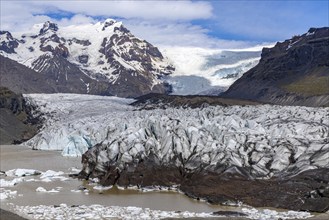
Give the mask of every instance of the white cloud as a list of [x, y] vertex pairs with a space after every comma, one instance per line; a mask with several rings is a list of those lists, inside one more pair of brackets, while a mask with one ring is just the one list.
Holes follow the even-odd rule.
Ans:
[[47, 4], [52, 5], [62, 10], [65, 10], [76, 13], [80, 13], [93, 16], [111, 16], [122, 17], [127, 19], [134, 18], [153, 19], [178, 20], [186, 20], [208, 18], [212, 16], [212, 5], [208, 2], [177, 1], [59, 1], [52, 1], [42, 2], [38, 1], [34, 4]]
[[[96, 17], [118, 17], [123, 20], [124, 25], [136, 36], [146, 40], [157, 46], [186, 46], [216, 48], [235, 48], [248, 47], [254, 45], [248, 42], [224, 40], [213, 38], [208, 35], [208, 30], [197, 25], [192, 25], [191, 21], [195, 19], [204, 19], [213, 17], [212, 8], [210, 2], [174, 1], [77, 1], [1, 1], [1, 25], [0, 29], [15, 32], [29, 31], [35, 23], [42, 23], [48, 20], [58, 23], [60, 27], [74, 24], [93, 23], [97, 22]], [[75, 16], [68, 18], [51, 18], [47, 15], [57, 13], [71, 13]]]
[[167, 47], [168, 45], [175, 46], [215, 48], [227, 49], [228, 48], [243, 48], [250, 47], [255, 45], [255, 43], [242, 41], [226, 40], [215, 38], [210, 37], [208, 34], [209, 31], [205, 29], [200, 26], [194, 25], [187, 23], [177, 23], [169, 22], [159, 23], [155, 23], [144, 21], [129, 20], [125, 20], [124, 23], [131, 32], [137, 36], [148, 41], [157, 46], [163, 46]]
[[60, 26], [63, 26], [76, 25], [80, 24], [95, 23], [98, 21], [93, 18], [92, 17], [80, 14], [77, 14], [75, 15], [69, 19], [67, 18], [63, 18], [58, 21], [54, 21]]
[[17, 15], [17, 12], [27, 12], [35, 14], [47, 13], [56, 11], [64, 11], [78, 14], [82, 14], [92, 16], [119, 17], [127, 19], [135, 18], [153, 20], [183, 20], [204, 19], [212, 17], [212, 7], [209, 2], [175, 1], [91, 1], [93, 0], [85, 1], [17, 1], [1, 1], [1, 8], [2, 16], [13, 12]]

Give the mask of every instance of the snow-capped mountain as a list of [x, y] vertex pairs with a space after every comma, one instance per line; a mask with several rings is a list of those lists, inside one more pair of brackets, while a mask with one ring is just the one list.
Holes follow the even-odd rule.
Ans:
[[166, 77], [166, 81], [172, 86], [172, 94], [181, 95], [217, 95], [227, 89], [232, 83], [243, 75], [243, 73], [255, 66], [259, 61], [261, 53], [262, 47], [260, 46], [244, 49], [211, 49], [187, 47], [168, 47], [164, 46], [160, 48], [161, 52], [167, 56], [171, 63], [173, 63], [176, 69], [174, 73]]
[[[60, 27], [56, 24], [48, 21], [43, 24], [34, 25], [30, 33], [18, 34], [14, 37], [11, 33], [4, 31], [0, 31], [0, 54], [18, 62], [40, 73], [46, 74], [60, 84], [64, 84], [71, 77], [78, 81], [83, 81], [85, 85], [85, 93], [115, 95], [127, 97], [133, 97], [152, 92], [165, 93], [166, 89], [161, 78], [172, 73], [174, 68], [156, 47], [147, 42], [136, 37], [119, 22], [112, 19], [108, 19], [103, 22], [99, 22], [95, 24], [74, 25], [65, 27]], [[102, 82], [101, 87], [96, 82]]]

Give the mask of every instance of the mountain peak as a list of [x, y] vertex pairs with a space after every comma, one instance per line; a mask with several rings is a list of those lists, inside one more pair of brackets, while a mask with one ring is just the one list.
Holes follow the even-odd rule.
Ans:
[[117, 26], [121, 26], [122, 24], [122, 22], [117, 22], [116, 20], [109, 18], [105, 20], [102, 24], [103, 28], [102, 27], [102, 31], [106, 30], [106, 28], [114, 25]]
[[46, 21], [43, 25], [43, 26], [40, 30], [39, 35], [41, 35], [45, 34], [48, 30], [53, 30], [51, 31], [56, 32], [58, 29], [58, 25], [55, 23], [49, 22], [51, 21]]
[[111, 18], [107, 18], [104, 22], [104, 24], [108, 23], [112, 24], [118, 22], [116, 20]]
[[0, 51], [3, 51], [10, 54], [11, 53], [15, 53], [15, 48], [17, 48], [19, 44], [19, 41], [12, 36], [10, 32], [6, 31], [0, 31]]

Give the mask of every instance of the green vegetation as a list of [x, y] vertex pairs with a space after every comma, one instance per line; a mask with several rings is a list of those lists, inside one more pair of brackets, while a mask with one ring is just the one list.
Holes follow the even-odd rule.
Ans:
[[5, 87], [1, 87], [0, 85], [0, 95], [1, 97], [5, 97], [5, 98], [14, 96], [15, 94], [7, 88]]
[[319, 95], [329, 94], [329, 71], [326, 76], [322, 76], [312, 75], [304, 77], [301, 79], [293, 83], [286, 85], [282, 86], [283, 89], [289, 92], [301, 94], [308, 96]]

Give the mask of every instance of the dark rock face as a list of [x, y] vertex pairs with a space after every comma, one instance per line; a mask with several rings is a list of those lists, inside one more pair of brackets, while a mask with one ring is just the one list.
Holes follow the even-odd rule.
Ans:
[[28, 106], [25, 101], [22, 95], [18, 95], [8, 89], [4, 87], [0, 87], [0, 131], [1, 135], [0, 140], [0, 144], [14, 144], [20, 143], [29, 139], [33, 137], [36, 133], [38, 129], [41, 124], [40, 118], [35, 118], [32, 114], [34, 106]]
[[72, 43], [73, 42], [84, 46], [88, 46], [91, 45], [90, 41], [88, 40], [80, 40], [76, 38], [72, 38], [74, 39], [69, 39], [68, 41], [70, 46]]
[[25, 108], [24, 104], [23, 97], [18, 95], [14, 93], [8, 89], [4, 87], [0, 87], [0, 95], [1, 93], [0, 102], [0, 108], [6, 108], [12, 111], [12, 113], [17, 114], [21, 113]]
[[247, 99], [261, 101], [269, 103], [288, 105], [325, 106], [329, 106], [329, 75], [327, 74], [329, 71], [329, 28], [311, 28], [307, 33], [300, 36], [296, 36], [291, 39], [278, 43], [272, 48], [263, 48], [261, 59], [258, 65], [247, 72], [230, 87], [223, 95], [225, 97]]
[[58, 29], [58, 28], [57, 24], [53, 23], [49, 21], [48, 21], [46, 22], [45, 22], [42, 29], [40, 29], [39, 34], [39, 35], [43, 35], [44, 34], [49, 30], [56, 32]]
[[0, 71], [0, 86], [5, 87], [16, 93], [42, 93], [40, 92], [51, 93], [56, 92], [55, 83], [47, 79], [44, 75], [39, 73], [16, 62], [8, 58], [4, 57], [0, 55], [0, 62], [1, 66]]
[[33, 64], [33, 69], [35, 69], [40, 73], [47, 77], [47, 81], [52, 81], [55, 85], [56, 91], [60, 92], [69, 93], [87, 93], [91, 94], [112, 95], [109, 91], [109, 83], [105, 82], [99, 81], [92, 79], [85, 74], [75, 65], [66, 60], [64, 56], [58, 55], [52, 56], [44, 55], [39, 57]]
[[79, 58], [79, 62], [82, 64], [84, 64], [88, 63], [89, 56], [87, 55], [81, 55], [77, 58]]
[[34, 67], [39, 70], [39, 73], [14, 61], [0, 55], [0, 62], [1, 66], [0, 71], [0, 86], [4, 86], [17, 93], [55, 93], [59, 92], [62, 93], [85, 93], [94, 94], [111, 95], [108, 90], [109, 85], [107, 82], [97, 81], [86, 76], [81, 70], [61, 56], [42, 56], [33, 63]]

